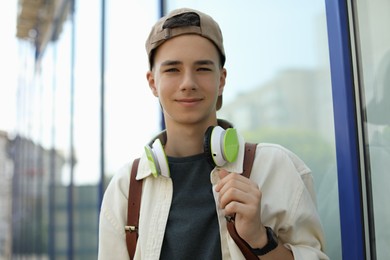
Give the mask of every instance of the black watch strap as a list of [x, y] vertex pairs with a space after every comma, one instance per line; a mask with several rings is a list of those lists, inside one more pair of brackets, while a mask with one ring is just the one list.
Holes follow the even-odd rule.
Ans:
[[251, 248], [251, 250], [255, 255], [260, 256], [264, 255], [275, 249], [278, 245], [278, 239], [271, 227], [265, 226], [267, 235], [267, 239], [268, 241], [266, 245], [262, 248]]

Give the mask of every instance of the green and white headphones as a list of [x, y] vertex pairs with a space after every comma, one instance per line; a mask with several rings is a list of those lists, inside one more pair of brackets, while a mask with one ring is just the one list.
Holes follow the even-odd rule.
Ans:
[[[239, 149], [239, 143], [236, 129], [232, 128], [223, 129], [221, 126], [209, 126], [205, 133], [204, 140], [204, 154], [208, 162], [213, 166], [217, 166], [219, 167], [224, 165], [228, 162], [230, 163], [235, 161], [237, 157]], [[152, 174], [156, 177], [160, 175], [167, 177], [170, 177], [170, 172], [167, 157], [164, 151], [163, 146], [159, 138], [156, 138], [153, 143], [145, 146], [145, 151], [150, 167]]]

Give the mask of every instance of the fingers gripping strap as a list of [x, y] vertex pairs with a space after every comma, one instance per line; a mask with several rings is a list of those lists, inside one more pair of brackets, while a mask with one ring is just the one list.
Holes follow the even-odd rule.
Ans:
[[[230, 235], [233, 239], [247, 260], [251, 260], [258, 259], [258, 257], [250, 250], [250, 246], [240, 237], [236, 230], [234, 223], [234, 216], [227, 219], [227, 228]], [[252, 143], [245, 143], [245, 149], [243, 167], [243, 171], [242, 175], [248, 178], [250, 177], [251, 172], [254, 159], [256, 150], [256, 144]]]
[[139, 158], [136, 158], [133, 163], [131, 172], [129, 189], [128, 200], [127, 225], [125, 226], [126, 240], [127, 247], [130, 259], [133, 259], [135, 252], [138, 235], [138, 227], [140, 207], [141, 196], [142, 190], [142, 181], [137, 181], [136, 176], [139, 162]]

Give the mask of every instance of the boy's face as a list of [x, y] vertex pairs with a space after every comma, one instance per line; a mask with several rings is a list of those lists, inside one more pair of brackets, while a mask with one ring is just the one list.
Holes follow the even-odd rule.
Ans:
[[178, 123], [198, 123], [202, 121], [206, 123], [213, 123], [216, 118], [216, 104], [218, 96], [222, 94], [225, 83], [226, 74], [226, 70], [220, 66], [219, 52], [212, 42], [205, 38], [198, 35], [187, 34], [172, 38], [157, 48], [154, 57], [154, 66], [151, 72], [148, 72], [147, 77], [149, 84], [154, 95], [159, 98], [164, 111], [165, 120], [172, 120]]

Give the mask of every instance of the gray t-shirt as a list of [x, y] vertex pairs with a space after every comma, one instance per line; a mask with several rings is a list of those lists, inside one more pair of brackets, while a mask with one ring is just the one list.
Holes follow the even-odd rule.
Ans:
[[173, 197], [164, 238], [160, 259], [200, 259], [204, 260], [211, 259], [222, 259], [221, 252], [221, 246], [218, 222], [215, 203], [212, 192], [212, 186], [210, 180], [210, 173], [213, 168], [207, 161], [203, 154], [179, 158], [168, 157], [169, 166], [173, 183]]

